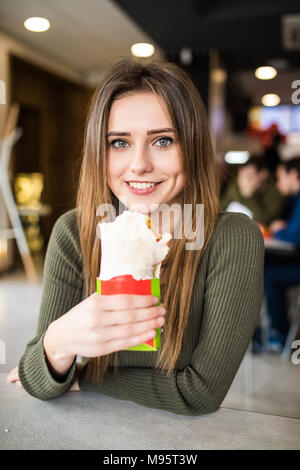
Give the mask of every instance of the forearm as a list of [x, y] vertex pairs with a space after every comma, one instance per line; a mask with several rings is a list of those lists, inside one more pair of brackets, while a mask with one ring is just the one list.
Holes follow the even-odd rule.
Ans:
[[169, 377], [153, 371], [151, 368], [139, 368], [125, 367], [119, 368], [117, 375], [105, 376], [102, 382], [95, 384], [86, 378], [85, 369], [80, 373], [78, 381], [80, 390], [86, 390], [95, 391], [118, 399], [133, 401], [144, 406], [168, 411], [177, 414], [197, 416], [215, 411], [219, 408], [223, 398], [217, 395], [210, 396], [204, 382], [190, 365], [183, 371], [174, 370]]
[[45, 400], [61, 395], [71, 387], [76, 369], [76, 360], [73, 354], [73, 363], [69, 354], [68, 360], [58, 355], [55, 362], [52, 357], [46, 342], [46, 352], [44, 348], [44, 340], [47, 332], [51, 325], [82, 300], [84, 291], [79, 236], [77, 239], [77, 222], [74, 212], [70, 211], [59, 218], [53, 228], [47, 249], [44, 266], [43, 293], [41, 302], [37, 329], [35, 337], [27, 344], [26, 349], [19, 362], [18, 369], [20, 380], [25, 390], [34, 397]]

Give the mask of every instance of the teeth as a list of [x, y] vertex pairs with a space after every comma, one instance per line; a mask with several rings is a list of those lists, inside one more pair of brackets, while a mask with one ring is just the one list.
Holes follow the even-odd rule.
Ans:
[[154, 183], [135, 183], [129, 182], [129, 185], [134, 188], [137, 189], [145, 189], [153, 187], [156, 184]]

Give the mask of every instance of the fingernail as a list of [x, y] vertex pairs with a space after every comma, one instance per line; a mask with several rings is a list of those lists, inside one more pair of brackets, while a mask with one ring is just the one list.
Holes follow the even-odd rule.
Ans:
[[163, 316], [166, 312], [166, 309], [164, 307], [160, 307], [159, 310], [159, 314], [163, 314]]
[[152, 300], [153, 304], [155, 305], [159, 302], [159, 298], [157, 297], [153, 297]]

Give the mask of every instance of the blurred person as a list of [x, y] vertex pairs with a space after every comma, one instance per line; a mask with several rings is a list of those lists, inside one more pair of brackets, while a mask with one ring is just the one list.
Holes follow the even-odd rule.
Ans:
[[277, 124], [273, 123], [267, 130], [267, 132], [262, 140], [264, 145], [264, 152], [263, 154], [267, 161], [271, 172], [275, 172], [281, 160], [279, 150], [281, 144], [285, 142], [286, 136], [281, 133]]
[[275, 172], [277, 167], [281, 160], [279, 151], [280, 145], [286, 141], [286, 135], [282, 134], [277, 123], [273, 123], [268, 127], [263, 129], [255, 127], [250, 124], [247, 129], [247, 134], [254, 138], [258, 139], [263, 149], [262, 154], [267, 160], [270, 171], [273, 173]]
[[285, 205], [285, 199], [276, 188], [274, 175], [271, 173], [268, 160], [262, 156], [256, 155], [252, 155], [249, 160], [238, 169], [237, 177], [228, 186], [221, 198], [221, 207], [224, 212], [229, 208], [230, 204], [236, 202], [244, 206], [249, 209], [255, 222], [262, 225], [267, 225], [276, 218], [282, 215]]
[[267, 161], [271, 172], [275, 172], [277, 168], [281, 161], [280, 156], [278, 149], [282, 141], [282, 136], [279, 134], [275, 134], [272, 139], [270, 145], [265, 148], [263, 156]]
[[[288, 316], [286, 292], [288, 288], [300, 284], [300, 257], [295, 255], [293, 259], [282, 258], [281, 262], [278, 258], [267, 257], [265, 265], [264, 284], [269, 322], [269, 350], [277, 352], [281, 352], [284, 345], [289, 328], [289, 320]], [[293, 243], [300, 248], [300, 157], [299, 157], [280, 164], [277, 169], [277, 186], [279, 190], [283, 195], [291, 197], [292, 201], [292, 211], [288, 220], [277, 219], [271, 224], [269, 228], [273, 238], [284, 241]]]
[[300, 157], [296, 157], [279, 165], [277, 169], [277, 187], [281, 194], [291, 198], [291, 217], [287, 220], [279, 219], [272, 222], [269, 227], [270, 232], [273, 237], [284, 241], [291, 242], [297, 245], [300, 245]]

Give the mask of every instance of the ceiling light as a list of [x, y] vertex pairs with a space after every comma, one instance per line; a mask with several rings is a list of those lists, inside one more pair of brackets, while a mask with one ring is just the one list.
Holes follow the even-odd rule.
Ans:
[[268, 66], [261, 66], [263, 67], [259, 67], [255, 70], [255, 74], [256, 78], [263, 80], [267, 80], [272, 79], [277, 76], [277, 71], [274, 67]]
[[248, 151], [230, 151], [226, 153], [224, 158], [226, 163], [231, 164], [243, 164], [247, 162], [249, 158], [250, 155]]
[[280, 97], [276, 94], [267, 94], [262, 97], [261, 101], [264, 106], [269, 106], [269, 107], [273, 106], [277, 106], [280, 102]]
[[179, 56], [180, 60], [183, 65], [187, 66], [191, 65], [191, 64], [193, 60], [193, 56], [192, 49], [189, 47], [182, 47], [179, 52]]
[[43, 32], [49, 29], [50, 27], [50, 23], [47, 18], [37, 17], [30, 17], [24, 21], [24, 24], [25, 28], [31, 31], [36, 32]]
[[152, 44], [146, 43], [136, 43], [131, 46], [131, 52], [134, 56], [139, 57], [149, 57], [153, 55], [155, 50], [154, 46]]

